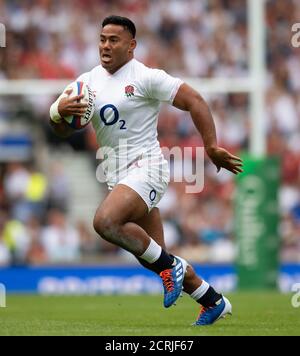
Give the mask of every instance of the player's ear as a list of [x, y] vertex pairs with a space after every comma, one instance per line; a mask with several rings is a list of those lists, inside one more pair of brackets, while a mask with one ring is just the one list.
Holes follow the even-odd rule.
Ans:
[[135, 39], [131, 39], [130, 43], [129, 52], [130, 53], [132, 53], [134, 49], [135, 49], [137, 44]]

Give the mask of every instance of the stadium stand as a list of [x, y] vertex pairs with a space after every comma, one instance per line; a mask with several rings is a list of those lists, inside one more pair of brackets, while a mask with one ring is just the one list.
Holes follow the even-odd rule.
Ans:
[[[0, 79], [72, 79], [96, 65], [98, 61], [97, 45], [100, 22], [107, 14], [118, 13], [129, 16], [136, 22], [138, 30], [138, 43], [136, 57], [147, 65], [162, 68], [175, 75], [183, 77], [210, 78], [215, 77], [242, 77], [248, 74], [247, 17], [244, 0], [184, 1], [171, 0], [167, 2], [146, 0], [115, 1], [81, 0], [52, 1], [48, 0], [26, 1], [0, 1], [0, 22], [7, 24], [7, 49], [0, 52]], [[48, 110], [53, 97], [18, 96], [0, 97], [0, 265], [91, 262], [112, 260], [131, 260], [114, 247], [99, 240], [92, 231], [91, 214], [97, 202], [105, 193], [105, 187], [96, 185], [95, 172], [97, 164], [95, 157], [96, 145], [92, 129], [87, 129], [65, 142], [54, 137], [48, 126]], [[281, 235], [282, 241], [281, 260], [300, 262], [300, 85], [300, 51], [290, 46], [290, 29], [300, 11], [300, 3], [292, 0], [278, 1], [268, 0], [267, 5], [268, 42], [267, 57], [268, 78], [266, 100], [266, 115], [267, 150], [269, 155], [279, 155], [282, 159], [282, 182], [280, 190]], [[184, 183], [171, 183], [168, 192], [160, 204], [168, 247], [173, 252], [197, 262], [231, 262], [234, 257], [233, 214], [233, 200], [234, 183], [232, 177], [224, 171], [217, 175], [213, 167], [206, 161], [205, 189], [199, 194], [184, 194]], [[215, 119], [220, 144], [236, 153], [247, 149], [249, 136], [248, 98], [246, 94], [210, 95], [208, 100]], [[159, 132], [161, 145], [168, 148], [201, 145], [201, 141], [186, 113], [164, 106], [159, 121]], [[84, 165], [86, 174], [79, 178], [92, 183], [85, 184], [90, 189], [79, 194], [74, 190], [68, 190], [78, 172], [78, 166], [71, 163], [78, 159]], [[176, 175], [176, 162], [171, 162], [173, 176]], [[187, 164], [192, 167], [195, 162], [192, 156]], [[84, 24], [79, 32], [77, 25], [79, 21]], [[80, 208], [85, 218], [80, 219]], [[81, 201], [85, 194], [86, 202]]]

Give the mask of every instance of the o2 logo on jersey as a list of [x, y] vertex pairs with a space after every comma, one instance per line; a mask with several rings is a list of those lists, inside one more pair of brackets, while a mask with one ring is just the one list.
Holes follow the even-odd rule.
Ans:
[[112, 104], [107, 104], [100, 109], [100, 117], [105, 126], [110, 126], [114, 125], [119, 122], [120, 124], [121, 122], [120, 129], [121, 130], [125, 130], [127, 129], [125, 120], [119, 120], [119, 113], [117, 108]]

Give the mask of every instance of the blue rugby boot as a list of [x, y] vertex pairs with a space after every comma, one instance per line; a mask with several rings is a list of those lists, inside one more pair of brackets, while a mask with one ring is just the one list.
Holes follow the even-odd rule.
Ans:
[[184, 276], [186, 272], [187, 266], [187, 262], [183, 259], [175, 255], [174, 260], [174, 267], [170, 269], [166, 269], [159, 274], [162, 279], [164, 290], [164, 307], [168, 308], [172, 305], [174, 305], [176, 301], [182, 294]]
[[223, 296], [222, 297], [219, 301], [217, 301], [215, 305], [210, 307], [202, 307], [199, 314], [198, 318], [194, 325], [199, 326], [203, 326], [213, 324], [213, 323], [221, 318], [225, 318], [225, 315], [228, 314], [232, 315], [232, 308], [231, 304], [227, 298]]

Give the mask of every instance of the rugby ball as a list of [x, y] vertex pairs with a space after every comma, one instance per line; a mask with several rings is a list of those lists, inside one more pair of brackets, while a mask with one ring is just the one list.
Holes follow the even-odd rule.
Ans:
[[83, 94], [84, 96], [80, 102], [83, 103], [87, 103], [88, 106], [83, 116], [71, 115], [73, 116], [64, 117], [64, 119], [68, 124], [70, 126], [75, 130], [79, 130], [87, 126], [91, 120], [93, 116], [95, 109], [95, 98], [93, 93], [88, 85], [81, 81], [75, 81], [66, 88], [65, 92], [72, 89], [71, 96], [75, 96]]

